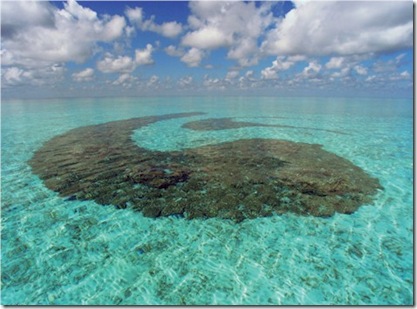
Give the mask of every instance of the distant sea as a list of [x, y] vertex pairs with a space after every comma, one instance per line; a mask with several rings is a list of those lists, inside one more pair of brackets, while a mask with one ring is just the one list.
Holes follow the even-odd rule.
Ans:
[[[413, 99], [319, 98], [241, 97], [156, 97], [152, 98], [127, 98], [3, 101], [1, 108], [1, 304], [6, 305], [298, 305], [413, 305]], [[217, 218], [188, 220], [176, 217], [148, 218], [138, 212], [100, 205], [92, 201], [66, 200], [47, 188], [27, 163], [36, 151], [51, 138], [74, 128], [130, 118], [183, 112], [205, 112], [203, 115], [159, 121], [134, 131], [131, 138], [143, 147], [163, 151], [178, 150], [246, 138], [269, 138], [323, 145], [323, 149], [349, 160], [371, 176], [376, 177], [384, 188], [376, 196], [373, 204], [364, 205], [351, 215], [339, 214], [326, 218], [296, 215], [290, 213], [235, 222]], [[225, 117], [238, 121], [284, 125], [280, 127], [255, 126], [212, 131], [194, 131], [180, 127], [185, 123], [200, 119]]]

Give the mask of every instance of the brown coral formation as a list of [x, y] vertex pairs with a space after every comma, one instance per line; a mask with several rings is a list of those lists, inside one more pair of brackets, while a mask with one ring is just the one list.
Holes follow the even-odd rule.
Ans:
[[150, 217], [180, 215], [190, 219], [216, 217], [232, 219], [236, 221], [270, 215], [291, 212], [303, 215], [330, 216], [336, 212], [351, 213], [363, 204], [372, 202], [372, 197], [380, 187], [378, 180], [367, 175], [364, 171], [347, 160], [324, 150], [318, 145], [268, 139], [247, 139], [179, 151], [163, 152], [151, 151], [136, 145], [130, 138], [132, 130], [160, 120], [196, 115], [198, 113], [188, 113], [131, 119], [78, 128], [53, 138], [34, 154], [29, 163], [48, 188], [71, 200], [93, 200], [101, 204], [111, 204], [121, 208], [131, 207]]
[[276, 124], [268, 124], [252, 122], [242, 121], [236, 121], [230, 118], [209, 118], [211, 119], [206, 119], [189, 122], [182, 125], [183, 128], [199, 131], [208, 131], [217, 130], [234, 129], [248, 127], [270, 127], [292, 129], [299, 129], [311, 131], [321, 131], [339, 134], [346, 135], [348, 134], [341, 131], [315, 128], [286, 125]]

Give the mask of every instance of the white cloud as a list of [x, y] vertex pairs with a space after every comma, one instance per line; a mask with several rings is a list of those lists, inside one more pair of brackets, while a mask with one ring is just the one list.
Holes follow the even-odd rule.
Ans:
[[182, 31], [182, 25], [179, 23], [175, 21], [170, 21], [172, 22], [167, 22], [160, 25], [157, 29], [159, 30], [155, 31], [166, 37], [170, 38], [174, 38], [178, 36]]
[[395, 73], [390, 76], [389, 78], [392, 82], [393, 81], [407, 80], [411, 79], [411, 74], [406, 71], [404, 71], [400, 73]]
[[189, 76], [185, 76], [185, 77], [180, 78], [178, 82], [178, 85], [183, 88], [185, 88], [191, 86], [193, 82], [193, 77]]
[[166, 53], [170, 56], [175, 57], [182, 57], [185, 53], [183, 49], [178, 48], [173, 45], [170, 45], [164, 49]]
[[277, 72], [270, 67], [268, 67], [261, 71], [261, 75], [263, 79], [278, 79]]
[[345, 62], [345, 58], [343, 57], [332, 57], [325, 65], [326, 68], [331, 69], [340, 69], [343, 65]]
[[393, 59], [386, 61], [376, 61], [373, 65], [372, 67], [373, 71], [380, 73], [381, 72], [391, 72], [395, 71], [401, 66], [405, 64], [405, 54], [401, 54], [399, 55]]
[[276, 22], [276, 27], [269, 32], [265, 41], [262, 45], [262, 50], [268, 54], [290, 55], [294, 54], [311, 55], [328, 55], [332, 54], [345, 55], [394, 51], [413, 46], [413, 16], [412, 3], [405, 1], [386, 1], [382, 3], [375, 1], [295, 1], [296, 7], [285, 15], [284, 20]]
[[34, 85], [38, 86], [47, 85], [53, 85], [58, 82], [62, 80], [64, 76], [65, 68], [60, 65], [54, 64], [46, 67], [29, 69], [24, 69], [14, 66], [6, 68], [2, 68], [2, 87], [14, 86], [21, 85]]
[[174, 38], [178, 36], [183, 30], [182, 24], [175, 21], [171, 21], [162, 23], [163, 24], [158, 24], [154, 22], [155, 16], [153, 16], [149, 19], [145, 19], [143, 9], [139, 7], [133, 8], [128, 7], [125, 11], [125, 13], [131, 23], [135, 25], [143, 31], [151, 31], [160, 34], [165, 37], [170, 38]]
[[158, 88], [159, 86], [159, 77], [156, 75], [152, 75], [149, 79], [147, 83], [147, 87], [149, 87]]
[[216, 28], [212, 27], [206, 27], [187, 34], [182, 40], [182, 44], [193, 47], [201, 49], [215, 49], [220, 47], [227, 46], [231, 43], [231, 39], [224, 33], [220, 30]]
[[77, 73], [73, 73], [72, 76], [73, 79], [78, 82], [88, 81], [92, 80], [94, 73], [94, 69], [90, 68], [86, 68], [86, 69], [81, 71]]
[[17, 67], [11, 67], [4, 70], [2, 70], [2, 73], [3, 85], [16, 85], [21, 83], [23, 78], [24, 78], [24, 74], [25, 72], [21, 69]]
[[408, 88], [412, 86], [412, 78], [411, 74], [407, 71], [400, 72], [389, 72], [387, 75], [387, 72], [380, 72], [380, 73], [368, 76], [365, 80], [366, 83], [377, 88], [383, 88], [384, 90], [388, 87], [395, 85], [395, 89], [399, 89], [405, 85], [409, 84]]
[[125, 19], [117, 15], [99, 18], [95, 12], [90, 9], [83, 7], [73, 0], [68, 0], [60, 10], [47, 2], [39, 1], [30, 2], [10, 1], [2, 2], [2, 48], [12, 55], [13, 65], [23, 65], [27, 67], [40, 67], [50, 65], [54, 63], [71, 61], [82, 62], [92, 55], [97, 42], [109, 42], [122, 36], [125, 25]]
[[127, 88], [131, 87], [131, 83], [137, 79], [134, 77], [129, 73], [123, 73], [119, 75], [118, 79], [113, 82], [112, 84], [115, 85], [122, 85], [123, 87], [127, 87]]
[[238, 44], [229, 50], [228, 54], [228, 58], [237, 60], [241, 66], [247, 66], [256, 65], [259, 59], [257, 58], [259, 57], [256, 53], [258, 48], [257, 41], [251, 38], [241, 38]]
[[268, 67], [261, 71], [261, 75], [263, 79], [274, 79], [278, 78], [277, 72], [282, 71], [283, 71], [287, 70], [294, 65], [296, 61], [292, 61], [295, 60], [299, 60], [304, 58], [293, 58], [290, 60], [286, 59], [286, 57], [278, 57], [272, 62], [272, 66]]
[[108, 42], [114, 40], [118, 38], [123, 34], [123, 30], [126, 24], [125, 19], [122, 17], [117, 15], [113, 17], [106, 23], [105, 22], [101, 35], [97, 37], [100, 41]]
[[401, 74], [400, 72], [400, 76], [406, 79], [410, 78], [411, 76], [409, 72], [405, 71], [404, 70]]
[[143, 22], [139, 24], [140, 29], [143, 31], [150, 31], [155, 32], [163, 36], [171, 39], [176, 37], [183, 31], [182, 26], [181, 24], [175, 21], [166, 22], [159, 25], [154, 22], [154, 16], [152, 16], [152, 18]]
[[369, 76], [364, 80], [367, 82], [372, 82], [376, 80], [377, 79], [376, 75], [371, 75], [373, 76]]
[[272, 13], [270, 11], [271, 3], [263, 3], [257, 7], [254, 2], [234, 2], [212, 1], [191, 1], [189, 5], [192, 15], [189, 16], [188, 21], [189, 26], [192, 30], [185, 35], [182, 39], [183, 45], [204, 50], [211, 50], [223, 47], [229, 48], [228, 54], [228, 58], [236, 60], [241, 66], [247, 66], [256, 64], [260, 56], [257, 41], [263, 34], [265, 30], [273, 21]]
[[331, 76], [331, 77], [336, 78], [343, 78], [349, 76], [351, 72], [351, 68], [349, 67], [345, 67], [340, 70], [340, 71], [332, 73]]
[[25, 2], [21, 1], [4, 1], [2, 4], [1, 14], [2, 38], [7, 38], [8, 39], [14, 37], [19, 34], [19, 32], [28, 27], [54, 27], [54, 8], [46, 2], [42, 3], [35, 1], [29, 1]]
[[1, 64], [4, 66], [13, 65], [14, 61], [13, 56], [14, 55], [6, 50], [0, 50], [1, 60]]
[[254, 71], [252, 70], [248, 70], [245, 74], [245, 78], [250, 80], [254, 79]]
[[223, 79], [215, 78], [210, 78], [207, 74], [204, 78], [203, 85], [204, 86], [208, 89], [211, 89], [224, 90], [227, 88], [226, 83]]
[[322, 66], [316, 61], [311, 61], [303, 70], [301, 74], [301, 77], [308, 78], [316, 78], [321, 70]]
[[293, 55], [288, 57], [287, 56], [287, 60], [292, 62], [296, 62], [305, 61], [307, 60], [307, 57], [303, 55]]
[[73, 16], [78, 18], [81, 20], [88, 20], [93, 21], [97, 19], [97, 13], [91, 10], [92, 9], [84, 8], [78, 4], [75, 0], [69, 0], [64, 4], [66, 8], [66, 12], [67, 12]]
[[233, 71], [228, 71], [228, 73], [226, 75], [225, 80], [227, 81], [231, 81], [235, 79], [239, 76], [239, 71], [235, 70], [231, 70]]
[[154, 62], [154, 60], [152, 58], [153, 47], [151, 44], [147, 44], [145, 48], [141, 50], [139, 49], [135, 51], [135, 63], [138, 65], [144, 65], [153, 64]]
[[138, 24], [142, 23], [143, 19], [143, 12], [142, 8], [139, 7], [133, 8], [128, 7], [125, 11], [125, 13], [131, 23], [138, 23]]
[[360, 76], [364, 76], [368, 74], [368, 68], [360, 63], [361, 61], [368, 60], [374, 56], [365, 54], [367, 55], [361, 55], [341, 56], [333, 57], [323, 66], [332, 72], [330, 75], [331, 78], [350, 78], [355, 76], [353, 73]]
[[97, 62], [97, 67], [101, 72], [106, 73], [121, 72], [125, 73], [132, 72], [136, 67], [135, 61], [130, 57], [128, 56], [121, 56], [115, 57], [107, 52], [103, 60]]
[[125, 28], [125, 32], [127, 37], [131, 37], [135, 31], [135, 28], [130, 26], [126, 26]]
[[148, 43], [144, 49], [139, 49], [135, 50], [135, 58], [127, 56], [118, 56], [116, 57], [109, 53], [106, 53], [103, 59], [97, 62], [97, 67], [101, 72], [106, 73], [112, 73], [116, 72], [121, 73], [130, 73], [134, 71], [137, 66], [153, 64], [155, 62], [152, 58], [153, 46]]
[[361, 65], [356, 65], [355, 67], [354, 65], [354, 70], [355, 70], [357, 74], [362, 75], [367, 75], [368, 73], [368, 72], [367, 68]]
[[181, 57], [181, 61], [185, 63], [190, 67], [198, 67], [203, 58], [205, 54], [204, 51], [201, 50], [193, 47], [185, 54]]

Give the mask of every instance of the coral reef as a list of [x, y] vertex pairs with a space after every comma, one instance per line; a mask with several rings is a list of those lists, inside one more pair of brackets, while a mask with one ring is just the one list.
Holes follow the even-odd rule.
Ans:
[[188, 219], [217, 217], [239, 221], [246, 219], [290, 212], [302, 215], [331, 216], [336, 212], [350, 214], [362, 205], [372, 202], [372, 198], [381, 187], [377, 179], [371, 177], [348, 160], [322, 149], [320, 145], [269, 139], [247, 139], [179, 151], [163, 152], [149, 150], [136, 145], [130, 138], [132, 130], [162, 120], [196, 115], [200, 113], [184, 113], [131, 119], [77, 128], [49, 140], [37, 151], [29, 162], [33, 170], [44, 182], [47, 187], [70, 200], [93, 200], [102, 205], [112, 204], [119, 208], [134, 208], [149, 217], [170, 216], [183, 216]]
[[323, 129], [308, 127], [293, 126], [289, 125], [275, 124], [268, 124], [234, 120], [231, 118], [211, 118], [189, 122], [182, 125], [182, 129], [183, 128], [199, 131], [204, 131], [221, 130], [241, 128], [248, 127], [270, 127], [292, 129], [298, 129], [312, 131], [321, 131], [339, 134], [346, 135], [348, 134], [341, 131], [335, 130]]

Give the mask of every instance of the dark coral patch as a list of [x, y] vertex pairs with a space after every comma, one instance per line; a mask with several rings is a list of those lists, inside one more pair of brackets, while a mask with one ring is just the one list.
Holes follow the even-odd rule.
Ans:
[[189, 122], [182, 125], [183, 128], [199, 131], [210, 131], [219, 130], [234, 129], [248, 127], [270, 127], [290, 129], [297, 129], [313, 131], [321, 131], [339, 134], [347, 135], [347, 133], [341, 131], [324, 129], [305, 127], [277, 124], [269, 124], [234, 120], [231, 118], [209, 118], [211, 119], [206, 119]]
[[320, 145], [316, 145], [269, 139], [247, 139], [179, 151], [163, 152], [151, 151], [136, 145], [130, 138], [132, 130], [154, 122], [179, 117], [193, 116], [199, 113], [185, 113], [132, 119], [78, 128], [53, 138], [37, 151], [29, 162], [34, 172], [39, 175], [47, 187], [72, 200], [93, 200], [101, 204], [111, 204], [121, 208], [131, 207], [149, 217], [170, 216], [183, 216], [189, 219], [215, 217], [232, 219], [238, 221], [248, 218], [253, 218], [291, 212], [303, 215], [330, 216], [336, 212], [351, 213], [363, 204], [372, 202], [372, 198], [381, 187], [378, 180], [367, 175], [364, 171], [347, 160], [324, 150]]

